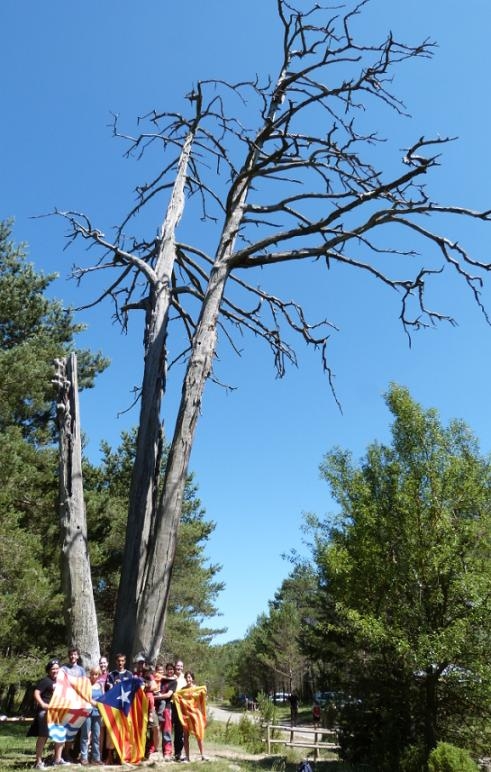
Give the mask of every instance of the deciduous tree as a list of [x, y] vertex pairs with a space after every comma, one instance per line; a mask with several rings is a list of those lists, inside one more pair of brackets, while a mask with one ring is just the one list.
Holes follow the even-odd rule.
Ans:
[[404, 388], [392, 386], [385, 399], [393, 416], [391, 445], [372, 443], [361, 462], [355, 463], [348, 452], [336, 448], [326, 456], [322, 470], [340, 510], [336, 523], [318, 541], [317, 560], [326, 606], [325, 619], [317, 625], [327, 642], [334, 637], [338, 644], [336, 664], [346, 689], [363, 701], [354, 707], [346, 738], [352, 751], [354, 737], [359, 756], [371, 759], [379, 769], [396, 769], [403, 749], [412, 744], [423, 747], [425, 758], [440, 739], [465, 747], [470, 740], [475, 752], [484, 741], [491, 699], [491, 670], [488, 657], [491, 625], [491, 468], [489, 460], [480, 455], [477, 441], [468, 427], [458, 420], [443, 427], [436, 410], [424, 410]]

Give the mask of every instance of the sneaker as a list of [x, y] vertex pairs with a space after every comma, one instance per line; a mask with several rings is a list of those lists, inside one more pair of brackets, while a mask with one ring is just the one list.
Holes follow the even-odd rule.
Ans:
[[210, 759], [204, 755], [202, 755], [201, 758], [202, 761], [207, 761]]
[[46, 766], [44, 762], [42, 760], [35, 764], [33, 768], [36, 769], [45, 769]]
[[62, 758], [58, 761], [54, 761], [53, 764], [53, 766], [61, 766], [70, 765], [70, 762]]
[[88, 766], [89, 764], [88, 760], [86, 759], [81, 759], [80, 762], [80, 764], [84, 766]]
[[190, 759], [186, 757], [181, 758], [181, 763], [190, 763]]

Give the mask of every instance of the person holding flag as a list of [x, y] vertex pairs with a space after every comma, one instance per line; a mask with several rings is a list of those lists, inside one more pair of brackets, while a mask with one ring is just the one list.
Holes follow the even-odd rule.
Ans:
[[144, 680], [135, 676], [122, 679], [106, 692], [96, 703], [109, 736], [122, 763], [137, 764], [144, 759], [148, 717], [148, 700], [143, 688]]
[[81, 728], [80, 735], [80, 761], [81, 765], [85, 766], [89, 765], [88, 755], [90, 742], [91, 757], [93, 765], [101, 765], [100, 750], [101, 718], [97, 705], [97, 700], [104, 694], [104, 690], [103, 686], [98, 679], [101, 673], [99, 666], [90, 668], [89, 675], [92, 690], [91, 697], [92, 710]]
[[195, 734], [202, 761], [206, 760], [204, 753], [203, 742], [206, 723], [206, 697], [207, 691], [206, 686], [196, 686], [194, 682], [194, 674], [190, 671], [186, 671], [185, 676], [186, 682], [186, 686], [180, 690], [175, 692], [172, 698], [176, 708], [179, 718], [184, 729], [184, 745], [185, 757], [180, 760], [186, 763], [190, 761], [189, 748], [189, 742], [190, 734]]
[[81, 727], [91, 711], [91, 684], [89, 678], [85, 676], [70, 676], [62, 667], [58, 671], [52, 697], [49, 704], [47, 714], [47, 720], [49, 737], [56, 743], [65, 743], [64, 754], [71, 746]]
[[[47, 718], [47, 712], [55, 687], [58, 674], [60, 668], [58, 659], [50, 659], [46, 666], [46, 676], [37, 683], [34, 692], [34, 699], [36, 703], [36, 713], [33, 721], [26, 735], [37, 737], [35, 753], [35, 769], [44, 769], [45, 765], [42, 759], [43, 751], [47, 740], [49, 736]], [[54, 748], [54, 765], [61, 765], [66, 764], [62, 758], [62, 753], [64, 746], [64, 742], [56, 742]]]

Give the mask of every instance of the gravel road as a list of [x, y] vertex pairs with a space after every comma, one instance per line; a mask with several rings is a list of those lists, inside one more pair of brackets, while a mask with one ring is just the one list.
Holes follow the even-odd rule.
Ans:
[[[213, 706], [207, 706], [207, 713], [209, 717], [217, 721], [225, 723], [230, 722], [235, 724], [240, 722], [244, 712], [236, 712], [230, 711], [220, 708]], [[252, 718], [255, 715], [252, 713], [247, 714]]]

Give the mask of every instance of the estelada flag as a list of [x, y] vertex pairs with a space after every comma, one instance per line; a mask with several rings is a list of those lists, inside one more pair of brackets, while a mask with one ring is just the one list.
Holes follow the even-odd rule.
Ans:
[[174, 693], [173, 698], [181, 723], [188, 733], [194, 734], [199, 739], [203, 741], [206, 724], [206, 698], [207, 690], [206, 686], [194, 686], [192, 687], [185, 687]]
[[47, 719], [49, 738], [56, 742], [72, 741], [92, 710], [91, 699], [91, 684], [89, 678], [83, 676], [79, 677], [69, 676], [64, 670], [60, 668], [47, 712]]
[[132, 677], [117, 683], [96, 702], [105, 726], [112, 740], [121, 762], [136, 763], [140, 762], [145, 756], [146, 735], [148, 718], [148, 701], [143, 688], [143, 679], [136, 677]]

